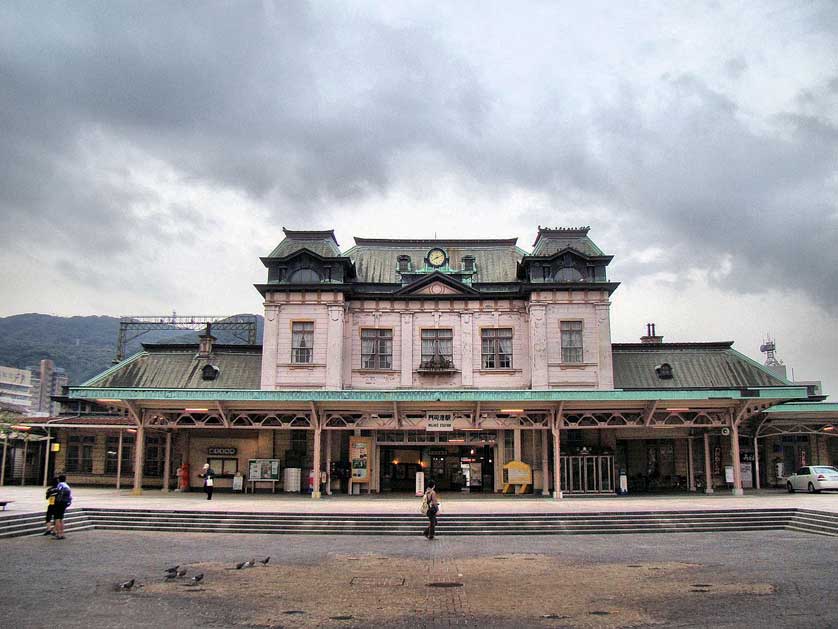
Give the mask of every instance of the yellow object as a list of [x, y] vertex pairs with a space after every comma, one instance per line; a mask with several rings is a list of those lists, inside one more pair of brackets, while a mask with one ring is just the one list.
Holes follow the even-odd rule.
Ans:
[[504, 482], [502, 490], [503, 494], [511, 493], [514, 488], [516, 494], [525, 494], [532, 483], [532, 473], [531, 466], [520, 461], [511, 461], [503, 466], [504, 474]]
[[59, 443], [52, 443], [50, 447], [51, 451], [54, 452], [59, 452], [60, 450], [61, 444]]

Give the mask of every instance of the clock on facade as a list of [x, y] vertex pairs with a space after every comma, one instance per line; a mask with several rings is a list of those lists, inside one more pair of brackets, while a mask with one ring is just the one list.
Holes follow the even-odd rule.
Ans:
[[428, 252], [427, 259], [430, 265], [435, 267], [439, 267], [444, 264], [446, 259], [446, 255], [445, 251], [439, 248], [433, 248]]

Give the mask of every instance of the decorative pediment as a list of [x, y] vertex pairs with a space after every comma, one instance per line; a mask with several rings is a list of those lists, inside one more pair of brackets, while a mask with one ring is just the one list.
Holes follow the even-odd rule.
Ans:
[[463, 283], [441, 272], [435, 272], [422, 277], [406, 285], [396, 292], [397, 295], [422, 295], [433, 296], [456, 295], [477, 295], [479, 292]]

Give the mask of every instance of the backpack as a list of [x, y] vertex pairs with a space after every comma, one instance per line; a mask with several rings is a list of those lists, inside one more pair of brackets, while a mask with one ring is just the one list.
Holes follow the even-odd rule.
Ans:
[[71, 491], [68, 486], [64, 485], [65, 486], [58, 486], [55, 497], [55, 504], [61, 506], [69, 506], [72, 501]]

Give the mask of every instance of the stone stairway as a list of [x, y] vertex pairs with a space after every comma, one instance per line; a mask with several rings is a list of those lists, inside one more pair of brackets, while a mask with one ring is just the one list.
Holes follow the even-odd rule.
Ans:
[[[779, 530], [791, 530], [838, 537], [838, 514], [811, 510], [790, 508], [685, 511], [607, 512], [590, 513], [474, 515], [440, 514], [438, 535], [552, 535], [619, 534]], [[84, 508], [68, 510], [65, 524], [68, 532], [87, 529], [210, 533], [235, 533], [405, 536], [417, 535], [427, 522], [419, 513], [406, 515], [378, 514], [351, 515], [339, 514], [172, 511], [128, 509]], [[43, 531], [43, 513], [0, 515], [0, 539], [39, 534]]]

